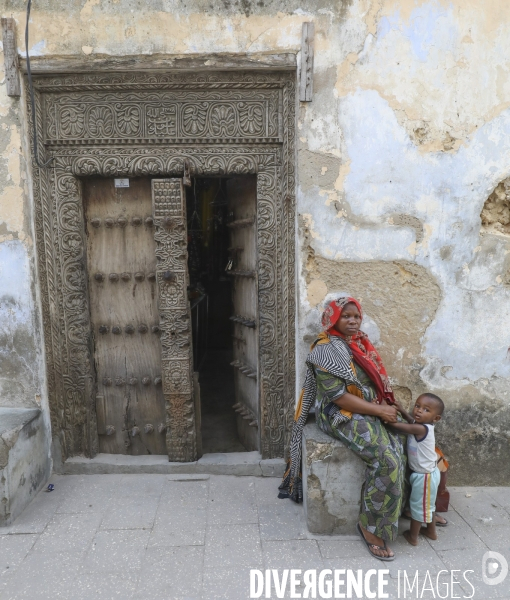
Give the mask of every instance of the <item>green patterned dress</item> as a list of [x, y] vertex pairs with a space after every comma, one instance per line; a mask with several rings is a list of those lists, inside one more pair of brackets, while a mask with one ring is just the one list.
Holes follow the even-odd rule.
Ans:
[[[398, 531], [398, 519], [401, 513], [404, 499], [406, 457], [405, 452], [405, 438], [386, 428], [377, 416], [353, 414], [351, 419], [343, 416], [333, 402], [347, 392], [346, 382], [322, 369], [314, 367], [317, 389], [315, 414], [318, 427], [329, 435], [338, 439], [364, 461], [366, 468], [359, 523], [370, 532], [386, 541], [392, 541], [396, 539]], [[376, 397], [376, 391], [370, 379], [364, 370], [356, 364], [356, 375], [362, 386], [363, 397], [368, 402], [372, 402]]]

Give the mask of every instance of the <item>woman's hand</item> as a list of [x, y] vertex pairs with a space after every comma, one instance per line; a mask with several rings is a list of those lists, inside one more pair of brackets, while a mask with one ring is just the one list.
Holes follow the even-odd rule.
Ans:
[[396, 407], [384, 404], [380, 404], [379, 407], [379, 414], [377, 415], [383, 422], [388, 423], [393, 423], [397, 422], [398, 411]]

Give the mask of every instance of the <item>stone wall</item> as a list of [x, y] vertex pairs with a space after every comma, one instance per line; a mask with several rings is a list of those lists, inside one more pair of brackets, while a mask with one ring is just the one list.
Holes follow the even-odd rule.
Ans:
[[[510, 240], [506, 216], [506, 181], [510, 174], [510, 81], [508, 77], [510, 6], [495, 0], [480, 5], [462, 0], [354, 0], [338, 1], [256, 0], [155, 0], [146, 4], [133, 0], [37, 0], [32, 9], [30, 53], [39, 61], [81, 57], [85, 61], [127, 55], [161, 60], [176, 55], [211, 55], [209, 65], [214, 68], [214, 54], [299, 53], [302, 21], [315, 22], [314, 101], [298, 106], [298, 257], [299, 261], [298, 386], [308, 343], [318, 327], [319, 309], [326, 295], [346, 290], [364, 303], [369, 331], [378, 341], [386, 366], [402, 397], [414, 398], [426, 388], [444, 397], [448, 409], [437, 437], [452, 460], [451, 480], [464, 484], [510, 483], [510, 471], [498, 468], [509, 461], [510, 401]], [[23, 145], [25, 121], [18, 101], [6, 97], [3, 84], [0, 89], [1, 130], [0, 197], [1, 271], [20, 263], [16, 320], [9, 321], [21, 334], [5, 333], [5, 347], [17, 349], [2, 372], [3, 401], [31, 405], [38, 394], [44, 402], [42, 341], [39, 332], [31, 221], [31, 203]], [[24, 0], [4, 0], [2, 16], [12, 16], [18, 21], [18, 45], [23, 52]], [[1, 318], [12, 313], [12, 300], [3, 300]]]

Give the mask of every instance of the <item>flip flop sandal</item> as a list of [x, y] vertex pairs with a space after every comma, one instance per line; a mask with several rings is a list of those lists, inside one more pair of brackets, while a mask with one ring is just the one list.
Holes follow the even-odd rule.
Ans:
[[384, 546], [377, 546], [379, 545], [369, 543], [364, 536], [359, 523], [357, 523], [356, 528], [359, 535], [365, 544], [369, 553], [373, 557], [382, 561], [392, 561], [395, 559], [395, 555], [386, 557], [375, 555], [371, 548], [383, 550], [388, 550], [384, 540]]
[[443, 518], [445, 522], [443, 523], [444, 522], [435, 521], [435, 525], [441, 527], [446, 527], [448, 525], [448, 521], [445, 517], [441, 517]]

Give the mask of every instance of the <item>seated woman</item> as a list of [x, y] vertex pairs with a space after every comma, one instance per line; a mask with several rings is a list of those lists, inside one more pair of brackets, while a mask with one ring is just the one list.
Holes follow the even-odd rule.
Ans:
[[328, 304], [321, 319], [324, 329], [312, 346], [306, 362], [308, 369], [303, 390], [296, 410], [291, 440], [290, 457], [280, 490], [279, 498], [288, 497], [297, 502], [302, 501], [301, 461], [302, 432], [310, 409], [315, 402], [317, 424], [326, 433], [338, 439], [365, 462], [366, 468], [359, 519], [356, 528], [371, 554], [378, 559], [388, 561], [394, 559], [394, 554], [386, 543], [395, 540], [398, 532], [398, 519], [402, 510], [403, 493], [406, 462], [405, 441], [402, 436], [386, 428], [384, 424], [398, 421], [395, 399], [379, 354], [367, 337], [360, 329], [362, 318], [362, 307], [353, 297], [341, 297]]

